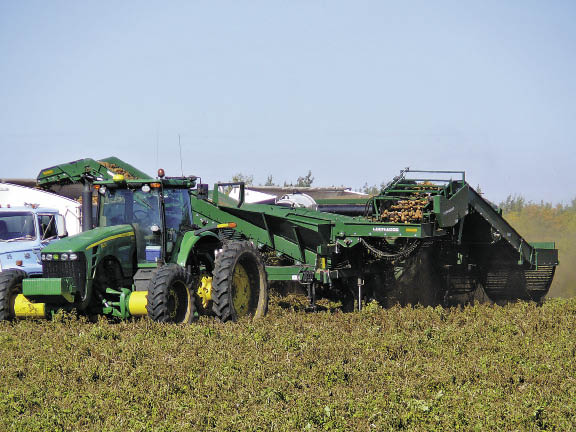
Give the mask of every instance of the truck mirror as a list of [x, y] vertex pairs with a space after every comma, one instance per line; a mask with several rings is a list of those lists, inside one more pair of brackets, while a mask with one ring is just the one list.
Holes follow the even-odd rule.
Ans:
[[208, 184], [204, 184], [200, 183], [197, 187], [197, 195], [198, 199], [200, 199], [204, 200], [208, 199]]
[[68, 235], [66, 228], [65, 221], [64, 217], [60, 214], [59, 213], [56, 217], [57, 229], [57, 234], [58, 238], [61, 238], [69, 236]]

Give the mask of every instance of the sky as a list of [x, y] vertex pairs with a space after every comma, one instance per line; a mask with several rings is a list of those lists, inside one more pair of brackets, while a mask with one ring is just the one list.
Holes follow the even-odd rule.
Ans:
[[66, 1], [0, 0], [0, 178], [34, 178], [42, 168], [82, 158], [118, 157], [153, 175], [160, 166], [170, 175], [195, 174], [208, 183], [230, 180], [236, 172], [254, 176], [255, 183], [264, 183], [270, 174], [276, 183], [293, 182], [311, 169], [316, 186], [346, 185], [355, 188], [389, 181], [400, 169], [465, 170], [470, 183], [481, 188], [487, 198], [498, 203], [511, 194], [520, 194], [529, 200], [570, 203], [576, 196], [576, 1], [345, 1], [331, 0], [253, 1]]

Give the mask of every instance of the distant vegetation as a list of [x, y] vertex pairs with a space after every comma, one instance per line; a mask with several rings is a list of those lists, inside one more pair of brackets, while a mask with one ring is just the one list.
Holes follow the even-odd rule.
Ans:
[[559, 251], [560, 264], [557, 268], [556, 274], [548, 297], [571, 297], [576, 295], [576, 199], [572, 200], [571, 205], [555, 205], [543, 202], [537, 203], [526, 201], [522, 196], [509, 196], [500, 206], [504, 212], [504, 216], [513, 227], [524, 237], [529, 241], [554, 241]]
[[573, 430], [576, 423], [576, 300], [552, 299], [539, 306], [532, 303], [519, 303], [503, 307], [486, 305], [461, 308], [394, 307], [384, 311], [372, 303], [360, 313], [302, 313], [297, 299], [274, 301], [269, 316], [259, 321], [222, 324], [206, 317], [197, 325], [163, 325], [146, 319], [113, 325], [103, 319], [95, 325], [60, 314], [54, 322], [0, 322], [0, 431], [278, 431], [382, 431], [405, 430], [430, 431], [504, 431]]
[[[307, 174], [302, 176], [299, 176], [295, 182], [284, 181], [283, 187], [289, 186], [302, 187], [310, 187], [315, 180], [310, 169]], [[254, 176], [241, 173], [236, 173], [229, 182], [245, 182], [245, 184], [249, 186], [254, 184]], [[278, 186], [274, 181], [273, 176], [270, 174], [263, 186]]]

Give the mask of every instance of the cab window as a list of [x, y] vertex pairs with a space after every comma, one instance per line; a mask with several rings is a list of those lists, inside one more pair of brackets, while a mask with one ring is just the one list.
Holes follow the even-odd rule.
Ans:
[[54, 238], [58, 236], [58, 233], [56, 223], [56, 219], [54, 215], [48, 214], [39, 214], [38, 217], [38, 225], [40, 229], [40, 236], [42, 240], [46, 240]]

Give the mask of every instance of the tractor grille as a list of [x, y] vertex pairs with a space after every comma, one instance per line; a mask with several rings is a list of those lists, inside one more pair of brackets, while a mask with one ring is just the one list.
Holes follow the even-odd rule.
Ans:
[[69, 277], [73, 279], [75, 287], [79, 292], [83, 292], [85, 288], [86, 274], [86, 259], [84, 254], [78, 253], [78, 259], [73, 261], [43, 261], [43, 276], [49, 278], [58, 278]]

